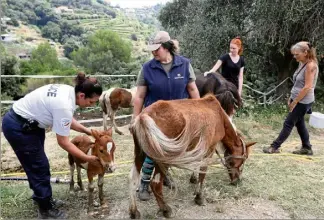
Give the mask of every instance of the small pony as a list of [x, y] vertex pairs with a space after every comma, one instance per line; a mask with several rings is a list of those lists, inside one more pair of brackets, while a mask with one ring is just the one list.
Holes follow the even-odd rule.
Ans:
[[89, 155], [94, 155], [98, 157], [100, 161], [100, 166], [94, 165], [81, 160], [75, 157], [70, 154], [68, 154], [69, 163], [70, 167], [70, 192], [74, 192], [74, 170], [76, 164], [77, 170], [77, 174], [78, 184], [81, 190], [85, 190], [84, 189], [81, 177], [81, 168], [86, 169], [89, 182], [88, 185], [88, 212], [91, 213], [93, 209], [93, 195], [94, 187], [93, 178], [98, 174], [98, 179], [99, 197], [101, 206], [104, 207], [107, 205], [104, 199], [103, 195], [103, 191], [104, 173], [112, 173], [116, 168], [114, 162], [114, 152], [116, 148], [115, 144], [112, 138], [112, 127], [106, 131], [100, 131], [92, 129], [92, 135], [95, 139], [95, 143], [86, 135], [81, 135], [77, 136], [70, 141], [80, 149], [80, 150]]
[[136, 117], [134, 122], [130, 128], [133, 135], [135, 147], [135, 157], [133, 166], [130, 175], [130, 218], [139, 218], [140, 214], [136, 205], [136, 189], [139, 183], [140, 171], [146, 155], [152, 158], [156, 166], [151, 183], [151, 187], [160, 209], [165, 217], [171, 217], [172, 211], [163, 197], [162, 190], [163, 181], [168, 167], [173, 166], [184, 169], [188, 169], [199, 173], [199, 181], [196, 186], [195, 201], [198, 205], [204, 205], [203, 185], [208, 165], [213, 162], [211, 159], [216, 150], [218, 144], [223, 146], [224, 150], [224, 157], [219, 156], [224, 165], [228, 171], [231, 183], [235, 184], [239, 181], [243, 170], [243, 165], [249, 155], [250, 147], [256, 143], [246, 143], [237, 132], [229, 117], [225, 112], [218, 101], [213, 94], [208, 94], [204, 98], [198, 99], [189, 99], [166, 101], [159, 101], [146, 108]]
[[107, 130], [107, 115], [112, 121], [112, 123], [116, 133], [123, 135], [123, 132], [122, 132], [118, 129], [115, 121], [115, 117], [116, 111], [120, 108], [128, 108], [133, 107], [134, 98], [136, 94], [137, 88], [138, 87], [134, 87], [130, 89], [118, 88], [111, 88], [108, 90], [103, 92], [99, 99], [100, 105], [103, 111], [103, 124], [104, 130]]
[[242, 104], [242, 100], [238, 92], [238, 88], [232, 83], [226, 80], [220, 73], [216, 72], [207, 75], [206, 77], [202, 74], [197, 76], [196, 81], [195, 81], [201, 97], [202, 97], [207, 94], [210, 93], [214, 94], [220, 103], [222, 107], [225, 111], [231, 118], [237, 109], [241, 108]]

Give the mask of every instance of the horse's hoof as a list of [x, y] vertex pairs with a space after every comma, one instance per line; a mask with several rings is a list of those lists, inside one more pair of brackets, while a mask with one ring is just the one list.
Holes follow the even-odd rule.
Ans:
[[94, 208], [93, 207], [89, 207], [87, 210], [88, 215], [92, 216], [96, 213], [94, 213]]
[[167, 218], [171, 218], [172, 214], [172, 209], [167, 205], [166, 205], [163, 210], [161, 210], [163, 214], [164, 217]]
[[94, 207], [99, 207], [101, 205], [96, 201], [94, 201], [93, 204]]
[[140, 219], [141, 215], [139, 211], [137, 210], [135, 211], [131, 211], [130, 214], [130, 218], [133, 219]]
[[118, 133], [120, 135], [124, 135], [124, 133], [120, 131], [117, 131], [116, 129], [116, 133]]
[[191, 175], [190, 179], [190, 183], [195, 184], [199, 183], [198, 182], [198, 180], [196, 176], [195, 175]]
[[198, 196], [197, 194], [194, 200], [196, 204], [200, 206], [204, 206], [205, 204], [205, 200], [202, 196], [198, 194]]
[[103, 202], [102, 204], [101, 202], [101, 207], [104, 208], [108, 208], [108, 203], [107, 202]]

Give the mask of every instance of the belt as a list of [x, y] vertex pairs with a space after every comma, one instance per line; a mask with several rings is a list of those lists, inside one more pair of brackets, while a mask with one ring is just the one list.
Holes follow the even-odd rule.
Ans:
[[16, 113], [15, 112], [11, 107], [10, 111], [10, 114], [16, 119], [21, 122], [24, 123], [28, 122], [29, 121]]

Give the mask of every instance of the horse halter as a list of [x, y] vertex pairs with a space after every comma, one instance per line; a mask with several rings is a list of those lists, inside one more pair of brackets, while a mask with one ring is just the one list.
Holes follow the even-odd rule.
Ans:
[[242, 159], [243, 161], [241, 166], [239, 167], [235, 167], [234, 168], [238, 168], [240, 172], [243, 170], [245, 160], [247, 159], [247, 154], [246, 145], [242, 138], [240, 138], [241, 142], [242, 142], [243, 154], [241, 155], [230, 155], [225, 157], [221, 157], [218, 151], [216, 149], [216, 153], [220, 159], [222, 164], [227, 168], [230, 169], [232, 169], [233, 167], [231, 167], [226, 164], [226, 160], [232, 158], [238, 159]]

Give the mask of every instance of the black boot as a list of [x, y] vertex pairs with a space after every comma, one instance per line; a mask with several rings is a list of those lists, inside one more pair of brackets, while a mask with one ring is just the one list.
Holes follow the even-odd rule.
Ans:
[[150, 181], [145, 181], [141, 180], [141, 184], [140, 185], [138, 194], [138, 198], [143, 201], [147, 201], [150, 200], [151, 196], [149, 190]]
[[64, 212], [59, 210], [56, 205], [54, 201], [57, 203], [57, 200], [54, 200], [52, 198], [46, 202], [44, 201], [39, 201], [38, 204], [39, 208], [38, 213], [38, 217], [41, 219], [65, 219], [66, 217], [65, 213]]
[[[50, 204], [51, 202], [52, 204], [55, 208], [60, 208], [61, 207], [65, 204], [62, 200], [51, 198], [50, 200]], [[38, 204], [34, 199], [33, 203], [34, 201], [34, 205], [38, 205]]]
[[43, 209], [39, 208], [39, 210], [38, 215], [39, 219], [65, 219], [66, 217], [64, 212], [59, 210], [60, 209], [55, 208], [47, 209]]
[[55, 208], [59, 208], [63, 206], [64, 204], [64, 202], [62, 200], [51, 198], [50, 201]]

